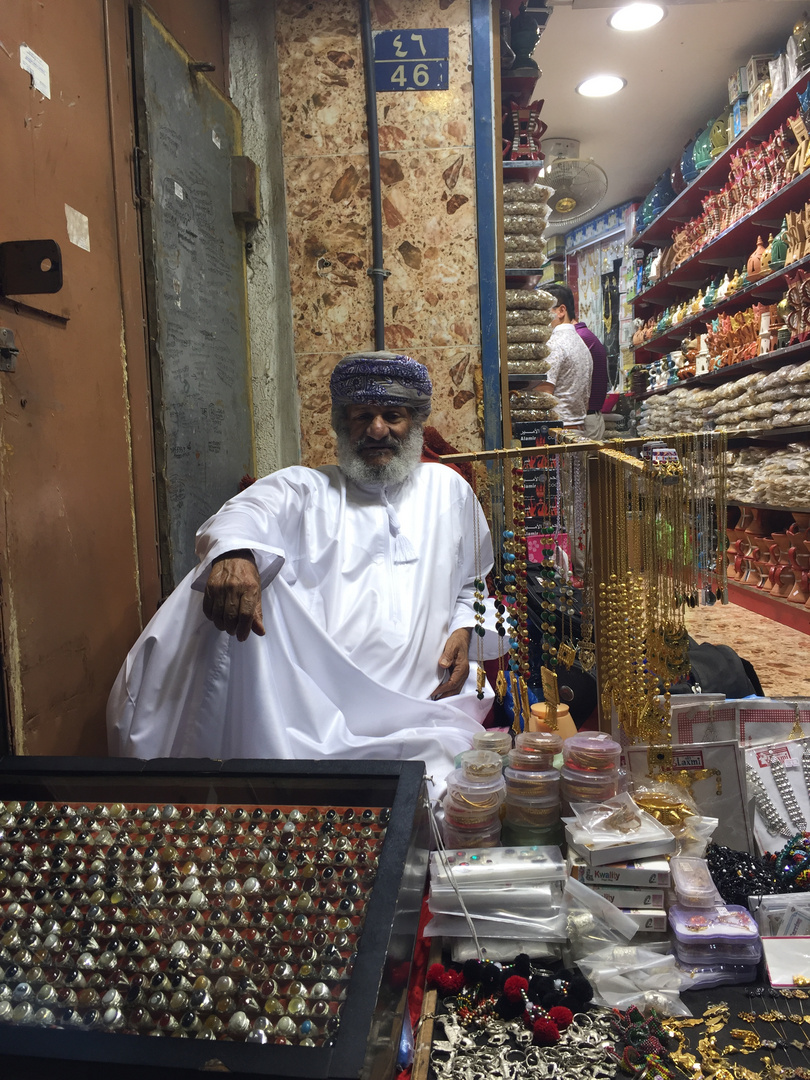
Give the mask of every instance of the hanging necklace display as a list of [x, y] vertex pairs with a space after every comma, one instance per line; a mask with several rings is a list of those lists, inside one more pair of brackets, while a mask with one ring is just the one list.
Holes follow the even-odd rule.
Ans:
[[[577, 656], [577, 649], [573, 637], [574, 589], [570, 584], [564, 582], [559, 585], [560, 602], [559, 606], [561, 618], [561, 640], [557, 656], [559, 662], [567, 669], [571, 668]], [[587, 563], [589, 552], [588, 534], [589, 527], [587, 498], [583, 498], [583, 454], [572, 455], [573, 495], [573, 503], [582, 515], [581, 528], [578, 528], [574, 542], [582, 552], [586, 575], [588, 570]], [[581, 587], [584, 598], [584, 579]], [[566, 632], [566, 614], [568, 619]]]
[[761, 779], [750, 765], [746, 765], [745, 770], [749, 785], [754, 794], [755, 807], [764, 821], [769, 832], [773, 835], [779, 835], [788, 837], [792, 835], [790, 827], [783, 819], [770, 797]]
[[475, 572], [474, 589], [474, 632], [476, 636], [476, 656], [477, 660], [476, 689], [478, 699], [483, 700], [486, 683], [486, 672], [484, 666], [484, 655], [483, 640], [486, 632], [484, 624], [486, 611], [485, 598], [485, 592], [486, 584], [482, 577], [481, 562], [479, 508], [476, 503], [473, 507], [473, 528]]
[[590, 513], [590, 502], [589, 479], [586, 471], [586, 518], [584, 562], [584, 574], [581, 593], [581, 621], [580, 640], [578, 648], [578, 657], [580, 665], [584, 671], [588, 672], [592, 670], [596, 662], [595, 644], [593, 640], [594, 618], [593, 570], [592, 561], [592, 523]]
[[527, 681], [530, 670], [528, 652], [528, 617], [526, 597], [526, 584], [528, 556], [525, 526], [525, 497], [523, 481], [523, 459], [512, 467], [511, 502], [511, 527], [504, 529], [504, 567], [505, 599], [508, 611], [507, 620], [509, 627], [509, 684], [513, 702], [514, 730], [521, 731], [528, 728], [530, 714]]
[[[503, 548], [499, 546], [495, 553], [495, 564], [493, 574], [495, 586], [495, 620], [498, 639], [498, 667], [495, 685], [495, 693], [499, 704], [504, 701], [507, 691], [507, 683], [505, 671], [505, 652], [504, 647], [506, 635], [505, 619], [507, 610], [503, 588], [504, 584]], [[499, 458], [493, 465], [489, 473], [491, 488], [490, 504], [492, 515], [492, 532], [494, 536], [501, 535], [505, 540], [504, 519], [503, 463]]]
[[799, 806], [798, 801], [782, 761], [771, 748], [769, 752], [769, 763], [773, 780], [791, 823], [800, 832], [805, 832], [807, 828], [807, 822]]
[[[558, 646], [555, 584], [556, 580], [556, 559], [563, 516], [567, 509], [563, 504], [560, 462], [560, 454], [554, 455], [555, 489], [553, 518], [554, 524], [552, 532], [543, 538], [542, 558], [539, 573], [542, 580], [543, 617], [541, 622], [542, 638], [541, 669], [540, 674], [544, 700], [547, 706], [545, 721], [551, 730], [555, 730], [557, 723], [557, 706], [560, 702], [556, 669], [562, 645]], [[545, 459], [545, 483], [547, 493], [549, 489], [551, 457]]]

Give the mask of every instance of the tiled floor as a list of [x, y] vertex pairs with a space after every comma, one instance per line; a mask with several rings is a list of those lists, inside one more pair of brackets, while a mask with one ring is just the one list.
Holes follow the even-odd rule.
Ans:
[[753, 664], [766, 695], [779, 697], [810, 696], [810, 636], [784, 626], [735, 604], [719, 605], [687, 611], [687, 627], [691, 635], [699, 642], [728, 645]]

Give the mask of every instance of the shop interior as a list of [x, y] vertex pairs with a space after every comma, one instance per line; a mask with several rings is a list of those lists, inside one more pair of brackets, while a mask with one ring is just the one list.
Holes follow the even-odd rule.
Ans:
[[[810, 24], [802, 0], [679, 0], [635, 5], [605, 0], [229, 0], [13, 4], [0, 40], [0, 77], [18, 169], [6, 184], [0, 254], [1, 501], [6, 543], [0, 547], [0, 1064], [9, 1077], [97, 1077], [101, 1068], [180, 1079], [205, 1072], [322, 1080], [574, 1080], [806, 1080], [810, 1071], [810, 733]], [[457, 753], [449, 735], [436, 756], [374, 752], [366, 732], [355, 754], [270, 755], [246, 750], [195, 753], [177, 736], [167, 752], [116, 751], [114, 693], [139, 715], [131, 680], [163, 644], [149, 633], [195, 573], [197, 528], [233, 498], [260, 499], [261, 478], [291, 468], [343, 467], [331, 373], [343, 356], [414, 358], [433, 392], [421, 463], [457, 471], [479, 501], [467, 536], [470, 690], [487, 716]], [[562, 391], [559, 324], [577, 320], [592, 331], [607, 385], [595, 408], [590, 374], [578, 413]], [[200, 662], [181, 650], [156, 689], [161, 708], [194, 718], [185, 665]], [[332, 703], [301, 685], [288, 723]], [[398, 543], [401, 525], [385, 494], [386, 528]], [[248, 695], [235, 679], [222, 710]], [[273, 579], [260, 580], [269, 615]]]

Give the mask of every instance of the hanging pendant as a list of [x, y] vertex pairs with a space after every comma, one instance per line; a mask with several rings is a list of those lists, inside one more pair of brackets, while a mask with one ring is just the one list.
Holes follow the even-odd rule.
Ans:
[[564, 642], [558, 648], [557, 656], [558, 662], [567, 669], [571, 668], [576, 658], [576, 651], [571, 644]]

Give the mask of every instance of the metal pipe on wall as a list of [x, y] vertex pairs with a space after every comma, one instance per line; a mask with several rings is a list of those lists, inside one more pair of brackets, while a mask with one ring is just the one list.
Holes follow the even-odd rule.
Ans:
[[374, 73], [373, 44], [370, 9], [370, 0], [360, 0], [362, 45], [365, 82], [369, 156], [371, 213], [372, 223], [372, 265], [367, 272], [373, 281], [374, 335], [376, 350], [385, 350], [385, 325], [384, 280], [391, 272], [384, 269], [382, 221], [382, 205], [376, 91]]

